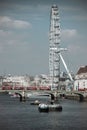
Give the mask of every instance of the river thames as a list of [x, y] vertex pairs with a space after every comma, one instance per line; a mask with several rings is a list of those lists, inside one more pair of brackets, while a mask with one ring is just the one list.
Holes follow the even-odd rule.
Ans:
[[[81, 102], [68, 100], [64, 99], [60, 101], [61, 106], [62, 104], [63, 110], [62, 112], [56, 112], [40, 113], [38, 110], [38, 106], [32, 105], [30, 105], [30, 102], [35, 99], [31, 98], [33, 99], [27, 99], [27, 101], [25, 102], [19, 102], [19, 98], [15, 98], [11, 97], [7, 94], [0, 94], [0, 130], [83, 130], [87, 130], [87, 102]], [[42, 98], [40, 97], [39, 101], [45, 102], [49, 100], [49, 98]]]

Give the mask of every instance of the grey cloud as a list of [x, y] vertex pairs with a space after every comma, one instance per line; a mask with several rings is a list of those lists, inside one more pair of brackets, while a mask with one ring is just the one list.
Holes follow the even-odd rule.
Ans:
[[31, 24], [29, 22], [20, 20], [16, 20], [9, 18], [11, 17], [4, 16], [0, 16], [0, 27], [13, 28], [19, 29], [23, 29], [31, 26]]

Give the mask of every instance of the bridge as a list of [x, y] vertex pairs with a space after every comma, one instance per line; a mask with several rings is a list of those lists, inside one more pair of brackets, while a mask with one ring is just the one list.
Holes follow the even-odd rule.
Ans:
[[44, 90], [0, 90], [0, 93], [7, 93], [12, 94], [10, 95], [16, 94], [20, 96], [20, 101], [25, 101], [26, 96], [27, 97], [38, 96], [50, 96], [52, 101], [53, 100], [55, 100], [53, 99], [57, 97], [57, 92], [56, 91]]
[[64, 91], [62, 91], [61, 90], [60, 95], [62, 95], [69, 99], [75, 99], [81, 101], [86, 101], [87, 99], [87, 92], [85, 91], [68, 91], [70, 92]]
[[84, 100], [87, 96], [87, 92], [83, 91], [70, 91], [56, 90], [24, 90], [26, 91], [22, 90], [0, 90], [0, 93], [7, 92], [5, 93], [14, 94], [18, 94], [20, 97], [20, 101], [23, 101], [21, 100], [25, 101], [25, 98], [33, 95], [38, 96], [42, 96], [40, 95], [44, 96], [42, 95], [46, 96], [50, 96], [51, 98], [51, 100], [53, 100], [57, 98], [62, 96], [65, 97], [70, 97], [68, 96], [72, 97], [77, 96], [75, 95], [79, 96], [79, 101], [84, 101]]

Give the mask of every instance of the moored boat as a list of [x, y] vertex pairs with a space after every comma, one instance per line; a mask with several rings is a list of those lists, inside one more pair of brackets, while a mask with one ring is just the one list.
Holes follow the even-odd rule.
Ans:
[[39, 104], [38, 110], [41, 112], [45, 112], [56, 111], [62, 111], [62, 106], [59, 104]]
[[36, 101], [29, 103], [32, 105], [39, 105], [41, 103], [37, 100], [34, 100]]
[[38, 112], [49, 112], [49, 106], [46, 104], [43, 103], [39, 104], [38, 110], [40, 111]]

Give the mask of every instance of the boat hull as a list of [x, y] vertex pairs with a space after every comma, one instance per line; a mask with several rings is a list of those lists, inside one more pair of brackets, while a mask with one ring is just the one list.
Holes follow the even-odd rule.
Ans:
[[62, 106], [60, 105], [55, 104], [53, 105], [49, 105], [49, 111], [62, 111]]

